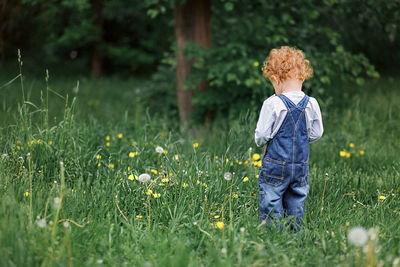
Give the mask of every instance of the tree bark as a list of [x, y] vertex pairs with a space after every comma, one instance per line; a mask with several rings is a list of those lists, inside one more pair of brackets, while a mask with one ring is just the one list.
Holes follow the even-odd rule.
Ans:
[[100, 36], [98, 40], [93, 43], [92, 49], [91, 70], [93, 76], [100, 76], [103, 72], [103, 57], [101, 51], [101, 46], [103, 39], [103, 28], [102, 7], [102, 1], [100, 0], [92, 0], [92, 6], [96, 17], [95, 18], [94, 24], [96, 25], [100, 32]]
[[[187, 0], [184, 5], [175, 4], [174, 12], [175, 22], [175, 36], [179, 51], [177, 57], [177, 70], [176, 75], [177, 81], [177, 85], [176, 89], [180, 121], [180, 125], [183, 126], [187, 125], [193, 108], [191, 102], [193, 95], [195, 91], [191, 90], [182, 90], [183, 85], [186, 78], [190, 73], [191, 68], [194, 62], [194, 59], [188, 60], [182, 53], [186, 41], [190, 41], [206, 48], [211, 48], [211, 13], [210, 0]], [[203, 81], [195, 90], [206, 90], [208, 87], [208, 81]]]

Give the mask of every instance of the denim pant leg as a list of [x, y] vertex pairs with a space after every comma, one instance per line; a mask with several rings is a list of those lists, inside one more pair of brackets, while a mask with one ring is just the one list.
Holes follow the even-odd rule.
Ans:
[[300, 175], [291, 183], [290, 183], [286, 191], [283, 196], [283, 203], [285, 214], [288, 216], [293, 216], [291, 226], [295, 231], [298, 230], [301, 225], [301, 221], [304, 219], [304, 206], [309, 190], [308, 176], [306, 177]]

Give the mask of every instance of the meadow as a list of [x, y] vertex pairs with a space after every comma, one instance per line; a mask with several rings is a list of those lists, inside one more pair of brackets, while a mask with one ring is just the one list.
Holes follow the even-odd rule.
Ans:
[[[155, 111], [150, 92], [146, 91], [148, 81], [139, 79], [50, 77], [46, 83], [46, 77], [18, 77], [9, 83], [13, 76], [3, 73], [0, 82], [1, 111], [0, 160], [0, 266], [147, 266], [399, 266], [400, 248], [400, 173], [400, 110], [399, 79], [387, 76], [369, 81], [364, 85], [334, 84], [329, 89], [329, 106], [322, 108], [325, 131], [323, 137], [310, 147], [310, 192], [306, 204], [304, 229], [295, 234], [286, 229], [268, 228], [259, 224], [257, 180], [263, 149], [255, 146], [254, 131], [258, 115], [245, 111], [236, 121], [221, 121], [197, 131], [178, 131], [178, 121], [161, 105]], [[369, 229], [369, 239], [363, 248], [348, 241], [349, 230], [358, 226]], [[147, 172], [152, 178], [147, 182], [139, 182], [139, 175]], [[226, 172], [232, 173], [232, 180], [223, 179]]]

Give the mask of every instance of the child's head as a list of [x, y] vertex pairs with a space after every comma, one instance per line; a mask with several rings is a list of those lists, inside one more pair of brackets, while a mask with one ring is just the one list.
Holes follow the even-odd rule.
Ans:
[[264, 77], [268, 78], [272, 82], [276, 82], [281, 83], [287, 80], [298, 80], [302, 82], [307, 79], [311, 77], [313, 73], [309, 60], [305, 59], [305, 57], [302, 51], [298, 49], [291, 47], [286, 46], [282, 46], [278, 49], [272, 49], [269, 54], [263, 65], [262, 71]]

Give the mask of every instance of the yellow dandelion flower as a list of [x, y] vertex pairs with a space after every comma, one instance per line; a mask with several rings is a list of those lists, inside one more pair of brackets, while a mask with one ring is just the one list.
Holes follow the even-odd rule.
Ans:
[[343, 150], [339, 152], [339, 154], [341, 157], [345, 157], [346, 156], [346, 152], [347, 151]]
[[218, 159], [218, 156], [215, 156], [215, 159]]
[[135, 156], [135, 152], [130, 152], [129, 155], [130, 158], [133, 158]]
[[258, 179], [259, 178], [259, 174], [256, 174], [256, 178]]
[[243, 163], [247, 166], [248, 165], [248, 161], [247, 160]]
[[168, 152], [165, 148], [163, 152], [165, 154], [167, 154]]
[[162, 183], [159, 183], [159, 186], [164, 186], [166, 184]]
[[253, 65], [254, 67], [258, 67], [259, 66], [259, 62], [258, 61], [254, 61]]
[[127, 171], [131, 171], [129, 170], [131, 169], [128, 165], [127, 170]]
[[109, 141], [110, 140], [110, 136], [106, 136], [106, 140]]
[[239, 160], [238, 165], [242, 165], [242, 161], [240, 161]]
[[136, 215], [137, 220], [138, 219], [142, 219], [144, 217], [141, 215]]
[[17, 140], [17, 144], [21, 144], [21, 141], [19, 140]]
[[43, 143], [42, 142], [39, 138], [37, 141], [37, 145], [38, 143], [39, 145]]
[[169, 172], [169, 176], [172, 177], [173, 175], [173, 173], [171, 172]]
[[221, 217], [219, 215], [215, 215], [214, 218], [217, 219]]
[[221, 171], [221, 168], [219, 166], [218, 170]]
[[146, 195], [150, 195], [154, 192], [153, 191], [149, 189], [148, 191], [147, 189]]
[[232, 163], [231, 161], [230, 166], [233, 166], [233, 162]]
[[260, 155], [257, 153], [255, 153], [255, 155], [254, 153], [252, 157], [253, 161], [258, 161], [260, 159]]
[[198, 180], [197, 179], [196, 184], [200, 184], [200, 181]]
[[114, 168], [114, 164], [112, 163], [111, 163], [107, 166], [109, 166], [109, 168], [113, 169]]
[[110, 142], [106, 142], [106, 146], [109, 147], [110, 146]]
[[97, 166], [100, 167], [101, 165], [101, 163], [98, 163]]
[[129, 181], [130, 180], [138, 179], [138, 176], [134, 174], [130, 174], [128, 177]]
[[47, 143], [50, 145], [54, 144], [53, 143], [51, 140]]
[[77, 191], [74, 189], [71, 190], [73, 193]]
[[153, 196], [155, 198], [159, 198], [161, 196], [160, 193], [154, 193]]
[[248, 177], [244, 177], [243, 180], [243, 182], [246, 182], [250, 179]]
[[352, 155], [351, 154], [347, 152], [346, 154], [346, 158], [348, 158]]
[[27, 196], [25, 197], [29, 196], [29, 192], [27, 190], [24, 194], [24, 196]]
[[380, 200], [385, 200], [386, 198], [386, 197], [382, 195], [380, 196], [379, 197]]
[[28, 145], [31, 146], [33, 145], [34, 141], [35, 140], [30, 140], [32, 141], [28, 142]]
[[159, 173], [158, 172], [157, 170], [153, 169], [151, 169], [151, 172], [155, 174]]
[[354, 148], [356, 146], [352, 143], [350, 143], [349, 146], [350, 148]]
[[202, 183], [203, 188], [204, 187], [207, 187], [207, 184], [206, 183]]
[[164, 178], [161, 180], [163, 183], [167, 183], [169, 180], [169, 178]]
[[101, 159], [102, 158], [101, 155], [98, 154], [96, 157], [97, 159]]
[[365, 151], [363, 150], [361, 150], [359, 151], [360, 155], [364, 155], [365, 153]]
[[226, 163], [230, 162], [229, 161], [229, 158], [226, 158]]
[[21, 150], [24, 150], [24, 148], [25, 147], [21, 146]]
[[193, 142], [193, 147], [196, 148], [198, 148], [199, 145], [196, 141], [194, 144]]
[[216, 227], [219, 229], [223, 229], [224, 227], [224, 222], [220, 221], [219, 220], [216, 224]]
[[17, 150], [20, 150], [20, 146], [17, 146]]
[[123, 138], [123, 134], [121, 133], [119, 133], [118, 136], [119, 139], [122, 139]]
[[237, 199], [238, 198], [238, 194], [236, 193], [235, 192], [232, 196], [232, 198]]
[[188, 186], [188, 184], [187, 183], [183, 183], [183, 188], [189, 187]]

